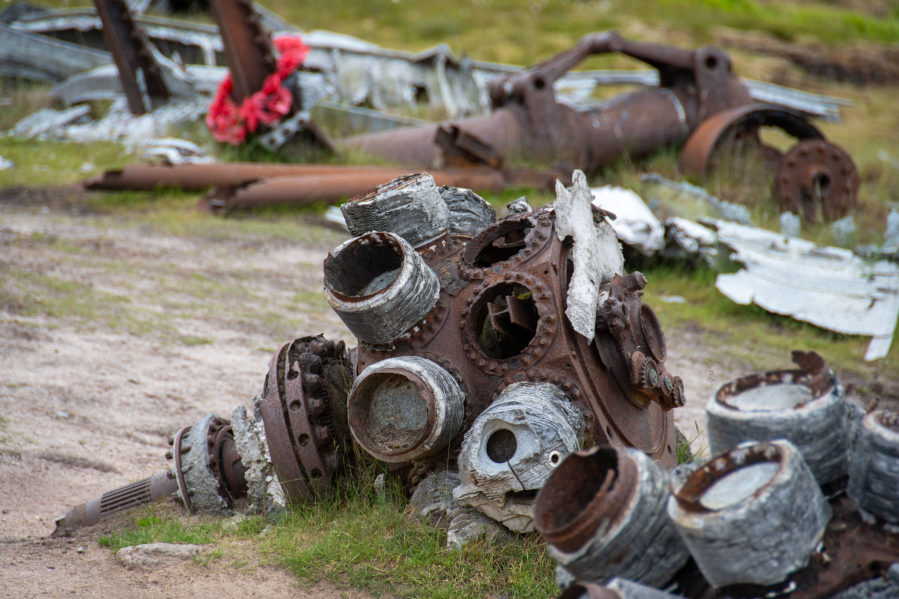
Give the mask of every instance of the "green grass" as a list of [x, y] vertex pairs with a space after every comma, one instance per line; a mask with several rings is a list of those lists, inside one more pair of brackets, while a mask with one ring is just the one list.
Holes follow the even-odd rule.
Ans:
[[135, 511], [133, 519], [134, 524], [133, 528], [98, 537], [97, 541], [100, 546], [107, 547], [115, 553], [123, 547], [152, 543], [195, 544], [202, 545], [213, 543], [216, 539], [217, 534], [221, 529], [218, 524], [186, 524], [178, 520], [162, 517], [155, 515], [155, 511], [152, 506]]
[[[819, 352], [837, 372], [844, 371], [867, 377], [877, 374], [888, 379], [899, 376], [899, 352], [894, 350], [885, 359], [873, 362], [864, 362], [864, 354], [871, 338], [844, 335], [825, 330], [791, 318], [770, 313], [756, 306], [742, 306], [731, 301], [715, 288], [716, 272], [706, 268], [691, 270], [679, 265], [657, 264], [640, 269], [649, 281], [645, 293], [645, 301], [652, 306], [669, 338], [685, 330], [700, 336], [704, 345], [716, 350], [706, 358], [714, 364], [735, 360], [758, 370], [786, 367], [790, 364], [790, 352], [795, 349]], [[661, 296], [683, 296], [688, 302], [681, 304], [662, 302]]]
[[371, 484], [371, 473], [361, 475], [353, 488], [342, 494], [315, 504], [295, 509], [285, 516], [263, 543], [263, 550], [302, 579], [311, 583], [325, 578], [339, 585], [348, 585], [369, 591], [376, 596], [413, 597], [427, 599], [486, 597], [493, 593], [519, 598], [543, 598], [557, 594], [554, 582], [554, 564], [546, 553], [544, 543], [536, 534], [516, 535], [511, 542], [497, 546], [478, 541], [467, 545], [460, 551], [446, 549], [446, 534], [421, 523], [413, 516], [404, 514], [405, 504], [397, 488], [388, 489], [386, 501], [379, 501]]

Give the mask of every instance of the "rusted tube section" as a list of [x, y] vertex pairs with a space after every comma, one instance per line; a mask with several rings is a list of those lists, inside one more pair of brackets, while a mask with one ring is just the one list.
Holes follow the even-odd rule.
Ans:
[[899, 414], [886, 411], [876, 411], [867, 415], [862, 421], [851, 462], [848, 493], [851, 497], [857, 500], [860, 508], [890, 522], [899, 523]]
[[585, 425], [584, 414], [571, 404], [559, 388], [549, 383], [534, 384], [517, 383], [508, 387], [474, 422], [466, 435], [458, 461], [461, 484], [452, 492], [458, 501], [479, 510], [515, 532], [533, 532], [534, 496], [567, 455], [578, 449]]
[[427, 315], [439, 297], [440, 284], [435, 273], [425, 264], [420, 255], [401, 237], [393, 233], [373, 232], [343, 243], [330, 253], [324, 263], [324, 282], [327, 301], [346, 325], [361, 342], [374, 345], [387, 345], [392, 343]]
[[[94, 190], [120, 190], [147, 191], [159, 188], [175, 188], [187, 191], [202, 191], [212, 187], [223, 188], [244, 186], [254, 182], [285, 177], [295, 178], [286, 188], [293, 188], [294, 192], [290, 199], [309, 197], [311, 201], [355, 196], [390, 180], [409, 174], [408, 167], [248, 163], [217, 163], [209, 164], [154, 165], [136, 164], [106, 172], [85, 182], [84, 188]], [[547, 186], [554, 181], [551, 173], [517, 170], [500, 171], [486, 168], [431, 171], [437, 184], [501, 193], [507, 179], [511, 185], [533, 186]], [[346, 178], [352, 180], [340, 196], [335, 192], [323, 192], [331, 185], [337, 185]], [[302, 191], [305, 185], [310, 191]]]
[[417, 173], [403, 176], [378, 186], [354, 197], [341, 207], [348, 229], [355, 237], [374, 231], [383, 231], [399, 235], [414, 247], [441, 234], [447, 230], [450, 216], [449, 210], [438, 189], [432, 176], [427, 173]]
[[461, 428], [465, 398], [458, 384], [449, 372], [430, 360], [414, 356], [405, 356], [386, 359], [368, 367], [357, 377], [349, 399], [348, 416], [353, 436], [368, 453], [382, 461], [400, 463], [431, 455], [446, 447]]
[[832, 511], [796, 447], [786, 440], [744, 444], [712, 459], [677, 483], [667, 508], [704, 577], [716, 587], [738, 584], [771, 585], [784, 580], [793, 572], [806, 566], [812, 552], [821, 540]]
[[721, 387], [709, 401], [706, 408], [711, 455], [718, 455], [746, 441], [771, 441], [785, 438], [796, 446], [819, 484], [827, 484], [848, 474], [850, 456], [847, 406], [843, 388], [823, 359], [814, 352], [793, 352], [793, 359], [801, 368], [794, 370], [773, 371], [740, 378]]
[[538, 494], [534, 513], [536, 527], [547, 542], [550, 555], [579, 581], [603, 583], [615, 576], [655, 587], [664, 586], [687, 561], [689, 553], [664, 508], [669, 496], [667, 478], [663, 470], [644, 453], [638, 450], [601, 447], [572, 454], [554, 471]]
[[80, 528], [93, 526], [109, 515], [148, 504], [161, 498], [173, 495], [178, 489], [178, 483], [170, 471], [165, 471], [105, 493], [100, 497], [73, 508], [64, 516], [56, 519], [56, 529], [52, 536], [65, 536]]

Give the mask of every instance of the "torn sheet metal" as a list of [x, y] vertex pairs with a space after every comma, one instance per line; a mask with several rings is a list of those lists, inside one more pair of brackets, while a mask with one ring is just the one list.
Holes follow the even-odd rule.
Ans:
[[180, 164], [197, 164], [218, 163], [217, 159], [206, 154], [201, 147], [189, 141], [175, 138], [150, 139], [144, 146], [142, 154], [145, 159], [169, 165]]
[[664, 248], [664, 229], [661, 223], [638, 195], [630, 190], [613, 186], [606, 186], [592, 189], [593, 199], [592, 205], [615, 214], [616, 219], [610, 223], [619, 240], [628, 245], [633, 247], [646, 256], [650, 256]]
[[113, 62], [109, 53], [31, 33], [16, 30], [0, 23], [0, 76], [57, 83], [77, 74]]
[[19, 121], [11, 131], [12, 135], [21, 139], [30, 139], [40, 136], [44, 136], [50, 132], [84, 120], [89, 120], [90, 106], [78, 106], [62, 111], [57, 111], [49, 108], [45, 108], [31, 114]]
[[886, 261], [866, 262], [844, 249], [822, 246], [806, 241], [755, 228], [717, 220], [715, 224], [719, 240], [734, 250], [733, 259], [744, 264], [746, 268], [734, 274], [720, 274], [715, 286], [729, 298], [742, 305], [753, 303], [769, 311], [789, 316], [843, 334], [874, 336], [864, 358], [869, 361], [886, 357], [891, 343], [899, 312], [899, 266]]
[[692, 262], [704, 261], [707, 265], [714, 268], [718, 258], [718, 238], [714, 231], [704, 226], [690, 220], [677, 217], [673, 217], [666, 220], [664, 225], [665, 233], [665, 243], [661, 255], [666, 258], [686, 260]]
[[585, 174], [575, 169], [573, 176], [573, 185], [568, 189], [559, 181], [556, 185], [557, 199], [553, 206], [556, 216], [556, 235], [560, 242], [570, 236], [573, 240], [572, 253], [574, 268], [568, 291], [566, 314], [573, 328], [590, 342], [594, 338], [599, 285], [610, 282], [616, 275], [624, 273], [623, 257], [615, 232], [603, 217], [594, 225], [592, 205], [593, 196], [588, 186]]
[[752, 224], [750, 212], [745, 206], [723, 201], [711, 195], [701, 187], [684, 182], [677, 183], [654, 173], [642, 175], [642, 196], [655, 215], [663, 221], [675, 216], [696, 221], [705, 218], [726, 220], [748, 225]]

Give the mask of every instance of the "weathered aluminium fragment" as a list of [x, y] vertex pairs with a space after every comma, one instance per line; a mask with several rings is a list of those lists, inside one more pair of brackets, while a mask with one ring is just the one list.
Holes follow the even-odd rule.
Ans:
[[550, 475], [568, 454], [579, 449], [584, 429], [584, 415], [568, 402], [561, 390], [549, 383], [534, 384], [518, 383], [510, 386], [479, 416], [466, 434], [458, 461], [461, 483], [453, 492], [456, 500], [480, 511], [517, 533], [534, 531], [533, 514], [535, 496]]
[[770, 585], [783, 581], [792, 573], [806, 566], [823, 536], [832, 511], [798, 450], [788, 441], [749, 442], [712, 459], [689, 474], [677, 484], [668, 502], [668, 511], [706, 580], [716, 588], [736, 584]]
[[746, 441], [771, 441], [785, 438], [795, 445], [819, 484], [826, 484], [845, 476], [848, 472], [850, 457], [850, 432], [848, 428], [847, 405], [843, 387], [821, 357], [812, 352], [795, 351], [792, 358], [800, 368], [794, 370], [772, 371], [740, 378], [721, 387], [710, 399], [706, 408], [711, 455], [718, 455]]
[[899, 523], [899, 414], [888, 411], [875, 411], [865, 416], [858, 433], [850, 467], [848, 494], [856, 500], [862, 509], [895, 524]]
[[655, 587], [662, 587], [683, 567], [690, 555], [664, 508], [669, 496], [668, 482], [664, 471], [643, 453], [632, 449], [595, 448], [590, 450], [573, 453], [556, 469], [538, 495], [534, 514], [536, 527], [547, 542], [550, 556], [579, 581], [602, 584], [616, 576]]

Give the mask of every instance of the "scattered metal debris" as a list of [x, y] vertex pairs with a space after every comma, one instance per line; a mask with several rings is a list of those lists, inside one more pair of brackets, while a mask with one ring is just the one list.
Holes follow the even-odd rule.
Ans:
[[865, 355], [866, 360], [880, 359], [887, 355], [899, 315], [899, 266], [885, 261], [868, 263], [853, 255], [851, 251], [825, 246], [759, 229], [717, 220], [714, 224], [719, 240], [734, 250], [732, 259], [744, 265], [744, 269], [734, 274], [720, 274], [715, 287], [736, 303], [746, 305], [752, 303], [772, 312], [786, 315], [839, 333], [874, 336]]
[[809, 222], [816, 222], [820, 218], [826, 221], [834, 221], [847, 216], [857, 205], [860, 182], [856, 165], [847, 152], [835, 144], [822, 140], [811, 139], [802, 141], [793, 146], [783, 157], [775, 177], [774, 196], [781, 210], [801, 214]]
[[4, 24], [0, 24], [0, 76], [57, 83], [78, 74], [108, 63], [112, 60], [108, 53], [61, 41], [54, 40], [48, 37], [13, 29]]
[[568, 454], [579, 449], [579, 442], [584, 430], [584, 415], [570, 403], [559, 388], [549, 383], [516, 383], [507, 388], [487, 409], [478, 416], [465, 436], [458, 462], [461, 483], [453, 492], [456, 501], [475, 508], [515, 532], [529, 532], [534, 530], [533, 513], [535, 496], [550, 475]]
[[710, 399], [706, 409], [711, 453], [716, 456], [748, 440], [762, 441], [787, 439], [796, 446], [818, 483], [824, 485], [846, 476], [849, 467], [850, 447], [846, 402], [843, 388], [822, 358], [813, 352], [793, 352], [793, 360], [801, 367], [796, 370], [774, 371], [748, 376], [726, 384]]
[[684, 182], [676, 183], [654, 173], [642, 175], [642, 197], [656, 216], [664, 222], [674, 217], [698, 221], [702, 219], [720, 219], [752, 226], [751, 214], [745, 206], [723, 201], [711, 195], [703, 188]]
[[50, 131], [71, 123], [76, 123], [85, 119], [90, 112], [90, 106], [79, 106], [62, 111], [57, 111], [50, 108], [41, 109], [18, 122], [12, 131], [12, 135], [25, 139], [30, 139], [41, 136]]
[[688, 475], [681, 486], [675, 487], [667, 510], [706, 580], [717, 588], [737, 584], [770, 585], [784, 581], [790, 574], [808, 565], [811, 554], [819, 544], [831, 515], [831, 509], [797, 449], [787, 441], [748, 442], [714, 458]]
[[899, 414], [887, 411], [875, 411], [865, 416], [857, 437], [850, 469], [850, 480], [848, 494], [858, 502], [861, 508], [894, 524], [899, 523], [899, 507], [895, 499], [899, 494]]
[[612, 213], [616, 218], [609, 223], [620, 241], [627, 245], [635, 248], [642, 254], [650, 256], [664, 248], [664, 228], [660, 222], [637, 194], [632, 191], [619, 187], [606, 186], [592, 189], [593, 198], [592, 205]]
[[669, 494], [667, 477], [662, 469], [641, 452], [630, 449], [616, 449], [605, 447], [571, 454], [552, 474], [538, 494], [534, 516], [536, 526], [547, 542], [549, 554], [559, 565], [580, 581], [601, 584], [616, 576], [657, 587], [664, 586], [687, 561], [689, 554], [676, 528], [664, 510]]

